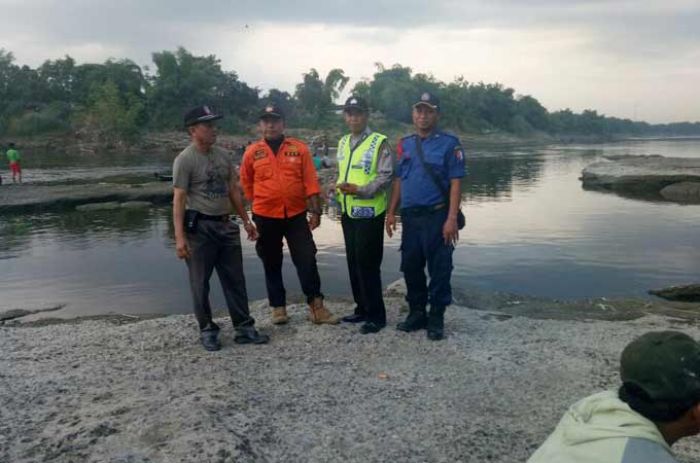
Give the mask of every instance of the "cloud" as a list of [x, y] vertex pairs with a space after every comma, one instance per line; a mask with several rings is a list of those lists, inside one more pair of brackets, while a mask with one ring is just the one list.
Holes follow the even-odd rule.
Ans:
[[700, 108], [691, 107], [690, 102], [700, 100], [696, 82], [700, 80], [700, 3], [695, 0], [636, 1], [556, 0], [466, 0], [404, 1], [390, 0], [288, 1], [210, 0], [201, 6], [185, 0], [171, 0], [167, 2], [124, 0], [119, 2], [100, 0], [0, 0], [5, 21], [0, 32], [0, 46], [13, 52], [19, 62], [34, 65], [69, 54], [80, 62], [129, 57], [141, 65], [150, 64], [150, 53], [183, 45], [196, 54], [217, 54], [226, 68], [236, 70], [250, 85], [291, 91], [303, 72], [314, 66], [323, 72], [338, 66], [355, 80], [373, 75], [375, 62], [400, 63], [447, 81], [461, 74], [471, 81], [501, 82], [524, 94], [532, 94], [552, 110], [567, 107], [578, 110], [592, 107], [609, 114], [625, 117], [642, 116], [652, 120], [700, 119]]

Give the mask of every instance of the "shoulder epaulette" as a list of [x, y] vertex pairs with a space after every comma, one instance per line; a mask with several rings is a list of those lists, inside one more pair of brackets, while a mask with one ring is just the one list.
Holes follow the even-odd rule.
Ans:
[[448, 137], [454, 139], [458, 144], [459, 142], [459, 137], [455, 134], [453, 132], [447, 131], [439, 131], [438, 133], [442, 136]]

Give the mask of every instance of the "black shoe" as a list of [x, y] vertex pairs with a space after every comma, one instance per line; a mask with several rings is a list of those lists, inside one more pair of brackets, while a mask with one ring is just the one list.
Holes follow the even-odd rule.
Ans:
[[240, 327], [235, 329], [234, 342], [238, 344], [264, 344], [268, 343], [270, 339], [268, 335], [258, 333], [256, 329], [252, 326], [248, 326], [244, 327]]
[[444, 317], [445, 307], [431, 307], [427, 322], [427, 335], [428, 339], [435, 341], [444, 339]]
[[368, 321], [361, 326], [360, 331], [361, 334], [370, 334], [379, 332], [379, 331], [385, 327], [385, 324], [381, 324], [374, 322]]
[[359, 323], [367, 321], [367, 320], [366, 316], [359, 314], [354, 314], [343, 317], [341, 320], [346, 323]]
[[411, 332], [426, 328], [427, 324], [427, 318], [426, 313], [424, 308], [411, 308], [409, 314], [404, 321], [399, 323], [396, 328], [400, 331]]
[[200, 340], [204, 348], [208, 351], [217, 351], [221, 349], [221, 345], [218, 339], [218, 331], [203, 331], [200, 335]]

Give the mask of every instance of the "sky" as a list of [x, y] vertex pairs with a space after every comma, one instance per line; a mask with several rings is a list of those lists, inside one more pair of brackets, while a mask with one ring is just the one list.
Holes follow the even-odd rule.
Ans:
[[295, 0], [211, 0], [198, 2], [190, 0], [1, 0], [0, 48], [13, 52], [17, 64], [40, 65], [43, 61], [70, 55], [80, 63], [129, 58], [141, 65], [152, 65], [150, 53], [182, 47], [197, 55], [217, 55], [224, 69], [235, 71], [241, 80], [264, 91], [273, 87], [291, 92], [310, 67], [324, 75], [333, 68], [342, 68], [351, 79], [348, 89], [360, 80], [371, 78], [378, 62], [388, 67], [398, 63], [448, 83], [460, 75], [470, 82], [500, 83], [515, 90], [517, 95], [532, 95], [551, 111], [567, 108], [577, 111], [594, 109], [606, 115], [654, 122], [700, 121], [700, 0], [557, 0], [399, 0]]

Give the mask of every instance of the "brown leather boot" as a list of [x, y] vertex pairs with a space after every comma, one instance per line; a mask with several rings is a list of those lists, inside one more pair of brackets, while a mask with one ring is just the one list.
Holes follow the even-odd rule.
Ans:
[[285, 305], [280, 307], [273, 307], [272, 312], [272, 323], [276, 325], [282, 325], [288, 323], [289, 319], [286, 310]]
[[309, 304], [310, 312], [310, 320], [315, 324], [338, 324], [340, 320], [333, 315], [328, 309], [326, 309], [323, 303], [323, 299], [321, 297], [317, 297]]

